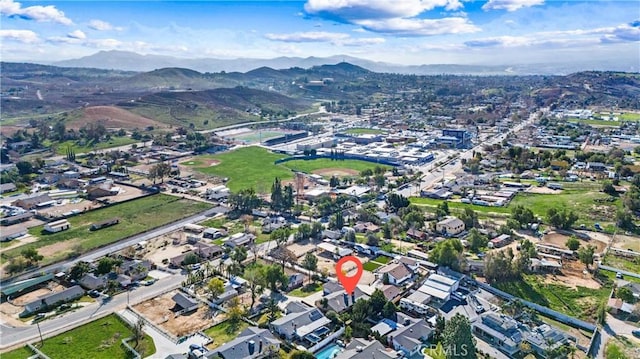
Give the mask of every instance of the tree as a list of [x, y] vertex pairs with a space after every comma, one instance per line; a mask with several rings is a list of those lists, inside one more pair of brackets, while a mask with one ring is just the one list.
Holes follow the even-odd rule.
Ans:
[[269, 286], [272, 292], [278, 292], [278, 286], [283, 287], [288, 284], [288, 278], [281, 267], [277, 265], [271, 265], [266, 267], [265, 272], [265, 276], [266, 282]]
[[573, 251], [576, 251], [580, 246], [580, 242], [575, 235], [572, 235], [566, 242], [565, 244], [567, 248]]
[[570, 229], [575, 222], [579, 217], [572, 211], [566, 209], [560, 210], [552, 207], [547, 210], [547, 219], [550, 224], [557, 228], [566, 229]]
[[309, 281], [311, 281], [312, 275], [313, 272], [317, 270], [318, 259], [313, 253], [309, 252], [308, 252], [303, 260], [302, 264], [303, 268], [307, 269], [309, 272]]
[[167, 163], [163, 162], [159, 162], [154, 166], [150, 168], [149, 173], [149, 177], [153, 180], [155, 185], [155, 180], [160, 177], [162, 183], [164, 182], [164, 178], [170, 175], [171, 171], [171, 166]]
[[238, 297], [233, 297], [229, 302], [227, 310], [227, 317], [230, 325], [227, 328], [227, 332], [230, 334], [235, 332], [243, 318], [245, 314], [245, 310], [241, 305], [240, 301]]
[[79, 261], [73, 265], [69, 272], [69, 277], [68, 275], [69, 280], [78, 280], [91, 271], [91, 265], [87, 262], [83, 261]]
[[43, 259], [44, 257], [45, 256], [39, 254], [37, 250], [34, 248], [26, 248], [21, 251], [21, 255], [29, 262], [32, 263], [36, 263]]
[[584, 263], [588, 269], [593, 263], [596, 247], [592, 245], [588, 245], [585, 247], [583, 247], [578, 250], [578, 257], [582, 263]]
[[384, 305], [382, 311], [382, 316], [395, 322], [397, 319], [397, 309], [393, 302], [389, 301], [387, 301]]
[[245, 270], [243, 277], [247, 280], [251, 294], [251, 299], [250, 310], [253, 310], [255, 303], [256, 297], [262, 293], [266, 284], [266, 277], [265, 273], [262, 268], [257, 266], [254, 266]]
[[110, 273], [114, 267], [119, 266], [123, 263], [121, 260], [109, 257], [102, 257], [98, 262], [97, 268], [96, 270], [96, 274], [99, 275]]
[[240, 275], [244, 272], [242, 264], [247, 258], [247, 249], [242, 246], [237, 246], [230, 252], [230, 258], [232, 262], [231, 266], [228, 271], [230, 275]]
[[315, 356], [311, 353], [307, 351], [296, 350], [295, 352], [294, 350], [290, 356], [290, 359], [315, 359]]
[[445, 349], [446, 359], [455, 358], [459, 359], [463, 358], [468, 359], [476, 359], [476, 355], [475, 340], [472, 335], [470, 325], [468, 319], [464, 316], [458, 313], [447, 322], [442, 337], [442, 344]]
[[288, 227], [280, 227], [272, 232], [270, 235], [270, 239], [277, 242], [278, 246], [281, 246], [285, 244], [288, 240], [291, 233], [291, 229]]
[[313, 240], [318, 240], [322, 239], [322, 233], [324, 230], [322, 223], [318, 222], [313, 222], [312, 227], [311, 225], [310, 238]]
[[460, 219], [464, 222], [465, 226], [465, 229], [469, 230], [479, 225], [479, 221], [478, 216], [476, 212], [470, 208], [465, 208], [465, 212], [461, 215], [460, 214]]
[[438, 343], [442, 341], [442, 336], [444, 332], [446, 323], [446, 319], [442, 315], [438, 315], [436, 319], [434, 337], [433, 336], [433, 341], [434, 343], [438, 342]]
[[298, 229], [296, 235], [296, 240], [305, 240], [310, 238], [311, 234], [311, 227], [308, 223], [303, 223], [298, 226]]
[[282, 186], [280, 180], [276, 177], [272, 185], [271, 192], [271, 209], [277, 212], [281, 211], [283, 207], [283, 195]]
[[339, 186], [340, 185], [340, 181], [338, 177], [334, 176], [333, 175], [330, 179], [329, 184], [331, 188], [334, 188]]
[[375, 246], [376, 248], [379, 244], [379, 238], [373, 233], [371, 232], [366, 235], [366, 244], [370, 246]]
[[20, 161], [15, 164], [17, 169], [20, 176], [24, 176], [33, 173], [33, 166], [30, 162], [26, 161]]
[[481, 248], [485, 248], [487, 246], [488, 242], [488, 238], [477, 230], [476, 228], [472, 228], [469, 233], [469, 237], [470, 249], [475, 252], [478, 252]]
[[370, 309], [373, 315], [380, 313], [383, 309], [383, 308], [387, 301], [385, 296], [383, 292], [379, 289], [376, 289], [372, 294], [368, 302], [371, 309]]
[[511, 214], [511, 218], [515, 220], [522, 226], [525, 226], [536, 221], [534, 213], [530, 209], [520, 205], [513, 207]]
[[446, 201], [444, 201], [437, 205], [436, 210], [436, 215], [438, 219], [440, 219], [449, 215], [450, 214], [448, 204]]
[[250, 188], [241, 190], [237, 193], [231, 194], [228, 201], [234, 211], [237, 211], [242, 214], [250, 214], [252, 211], [260, 206], [261, 202], [260, 198], [258, 197], [253, 188]]
[[349, 324], [349, 326], [346, 326], [344, 333], [344, 337], [346, 341], [348, 341], [352, 338], [353, 332], [352, 328]]
[[135, 342], [134, 348], [137, 348], [139, 344], [139, 341], [143, 339], [144, 337], [144, 322], [139, 317], [134, 324], [132, 329]]
[[617, 288], [616, 291], [616, 297], [621, 299], [625, 302], [629, 303], [633, 303], [635, 302], [635, 298], [632, 291], [628, 288], [627, 287], [623, 287], [621, 288]]
[[217, 278], [213, 278], [207, 283], [207, 288], [212, 296], [214, 298], [218, 296], [223, 293], [224, 293], [224, 282], [220, 279], [216, 277]]
[[339, 210], [331, 219], [329, 225], [330, 228], [338, 230], [342, 229], [344, 225], [344, 218], [341, 210]]
[[389, 275], [386, 271], [383, 275], [382, 280], [384, 285], [389, 285], [390, 283]]
[[603, 183], [602, 190], [603, 192], [611, 196], [616, 196], [617, 194], [617, 192], [614, 186], [611, 181], [606, 181]]
[[395, 193], [391, 193], [387, 195], [386, 204], [389, 209], [393, 211], [397, 211], [401, 208], [408, 207], [410, 204], [409, 200], [405, 197], [400, 194]]
[[430, 260], [435, 263], [442, 266], [446, 266], [451, 268], [455, 270], [459, 270], [461, 268], [461, 264], [463, 248], [459, 240], [455, 239], [447, 239], [447, 240], [437, 243], [430, 255]]

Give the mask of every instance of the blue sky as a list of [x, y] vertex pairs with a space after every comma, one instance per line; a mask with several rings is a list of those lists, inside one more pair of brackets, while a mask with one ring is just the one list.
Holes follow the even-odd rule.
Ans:
[[459, 63], [464, 64], [511, 64], [568, 61], [590, 59], [615, 61], [630, 60], [640, 62], [640, 3], [636, 0], [600, 1], [499, 0], [318, 0], [296, 1], [26, 1], [0, 0], [0, 18], [1, 56], [3, 61], [26, 61], [47, 62], [89, 55], [101, 50], [122, 50], [189, 58], [234, 58], [238, 57], [269, 58], [281, 56], [316, 56], [349, 55], [371, 60], [403, 64]]

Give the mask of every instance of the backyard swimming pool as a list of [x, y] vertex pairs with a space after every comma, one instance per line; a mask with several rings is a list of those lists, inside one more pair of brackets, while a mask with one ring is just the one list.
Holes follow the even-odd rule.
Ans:
[[314, 354], [315, 358], [320, 359], [331, 359], [341, 351], [341, 349], [337, 344], [333, 343], [326, 347], [318, 353]]

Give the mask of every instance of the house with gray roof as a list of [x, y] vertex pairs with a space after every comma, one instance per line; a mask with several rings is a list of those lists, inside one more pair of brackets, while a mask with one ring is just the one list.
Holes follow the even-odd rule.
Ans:
[[357, 287], [356, 287], [352, 295], [348, 295], [344, 289], [330, 294], [325, 296], [327, 300], [327, 305], [329, 310], [333, 310], [337, 313], [341, 313], [345, 311], [351, 307], [358, 299], [363, 299], [367, 300], [371, 297]]
[[199, 303], [196, 299], [189, 296], [181, 292], [177, 292], [171, 299], [176, 303], [176, 307], [179, 311], [188, 312], [192, 311], [198, 308]]
[[[317, 343], [321, 339], [317, 333], [322, 328], [329, 324], [331, 321], [323, 315], [318, 308], [308, 306], [302, 303], [298, 303], [287, 306], [287, 314], [271, 323], [271, 327], [275, 333], [288, 340], [306, 340], [312, 344]], [[328, 331], [328, 329], [322, 331], [325, 335]]]
[[225, 359], [255, 359], [268, 357], [279, 351], [280, 347], [280, 341], [273, 336], [269, 330], [251, 326], [240, 333], [236, 338], [209, 352], [204, 356], [208, 359], [220, 358]]
[[344, 349], [344, 350], [336, 355], [333, 359], [388, 359], [401, 358], [402, 354], [390, 348], [387, 348], [378, 341], [376, 340], [369, 340], [362, 338], [354, 338]]
[[389, 339], [393, 345], [394, 349], [403, 353], [407, 357], [412, 357], [418, 354], [423, 346], [433, 335], [434, 331], [423, 318], [420, 320], [412, 321], [407, 325], [403, 326], [388, 334]]
[[59, 292], [50, 294], [39, 298], [36, 300], [26, 304], [23, 312], [19, 315], [23, 317], [45, 310], [50, 309], [58, 305], [74, 300], [83, 296], [85, 292], [80, 286], [76, 285]]
[[518, 322], [509, 316], [491, 312], [481, 315], [481, 320], [476, 320], [472, 325], [472, 330], [473, 334], [481, 338], [494, 347], [504, 352], [509, 355], [513, 355], [520, 350], [520, 344], [523, 340], [522, 334], [518, 329]]

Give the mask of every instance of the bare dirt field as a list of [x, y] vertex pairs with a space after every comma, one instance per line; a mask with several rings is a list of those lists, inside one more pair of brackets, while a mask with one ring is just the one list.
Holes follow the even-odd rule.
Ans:
[[359, 171], [350, 169], [342, 168], [324, 168], [317, 170], [313, 171], [314, 174], [316, 174], [328, 177], [334, 176], [339, 177], [351, 176], [355, 176], [359, 175]]
[[286, 247], [290, 250], [299, 258], [303, 257], [305, 254], [315, 249], [316, 245], [308, 241], [305, 242], [307, 243], [294, 243]]
[[133, 113], [117, 107], [109, 106], [95, 106], [85, 108], [83, 117], [77, 120], [72, 121], [67, 124], [68, 128], [78, 129], [85, 125], [88, 122], [97, 122], [101, 123], [107, 128], [119, 128], [132, 129], [136, 128], [143, 129], [149, 126], [152, 126], [156, 128], [163, 128], [168, 127], [167, 125], [159, 122]]
[[[565, 245], [570, 236], [565, 235], [554, 232], [544, 235], [541, 242], [545, 244], [550, 244], [560, 248], [567, 249]], [[586, 241], [588, 240], [579, 239], [582, 245], [592, 245], [596, 247], [596, 253], [601, 253], [605, 249], [607, 244], [602, 240], [607, 238], [606, 237], [598, 236], [593, 236], [594, 232], [589, 233], [593, 240]]]
[[54, 293], [59, 292], [65, 289], [65, 287], [54, 282], [50, 282], [47, 287], [38, 289], [34, 291], [27, 293], [19, 297], [12, 300], [12, 302], [16, 305], [22, 306], [39, 298], [40, 297]]
[[[53, 206], [39, 210], [40, 214], [56, 217], [62, 216], [63, 214], [74, 210], [79, 211], [86, 211], [95, 208], [101, 207], [101, 205], [96, 202], [76, 198], [78, 199], [68, 199], [62, 200], [62, 202]], [[104, 197], [111, 202], [120, 202], [134, 198], [140, 197], [145, 194], [143, 191], [135, 187], [123, 185], [118, 185], [120, 188], [120, 192], [114, 196]]]
[[186, 239], [186, 234], [181, 231], [176, 231], [156, 238], [148, 242], [145, 248], [141, 251], [145, 259], [147, 259], [158, 265], [162, 265], [162, 260], [171, 258], [179, 255], [191, 249], [191, 246], [187, 244], [174, 245], [173, 243], [174, 239], [179, 239], [182, 244]]
[[640, 238], [636, 236], [620, 235], [616, 235], [615, 240], [614, 246], [620, 248], [626, 249], [630, 249], [637, 252], [640, 252]]
[[62, 252], [66, 252], [72, 249], [78, 243], [73, 243], [76, 241], [64, 241], [60, 242], [54, 243], [53, 244], [38, 248], [38, 253], [45, 257], [52, 256], [58, 253]]
[[166, 331], [177, 337], [187, 335], [211, 326], [214, 318], [213, 314], [206, 305], [200, 306], [197, 311], [183, 315], [176, 316], [172, 310], [176, 303], [170, 298], [178, 292], [176, 290], [163, 295], [141, 303], [134, 306], [134, 309], [140, 313], [147, 319]]
[[586, 268], [584, 264], [578, 261], [563, 261], [562, 274], [552, 275], [552, 274], [542, 277], [544, 283], [553, 284], [560, 284], [570, 288], [576, 288], [579, 286], [595, 289], [601, 288], [601, 285], [596, 281], [593, 278], [589, 273], [584, 273]]
[[0, 133], [4, 136], [10, 137], [16, 132], [25, 128], [25, 127], [20, 126], [2, 125], [4, 126], [0, 126]]

